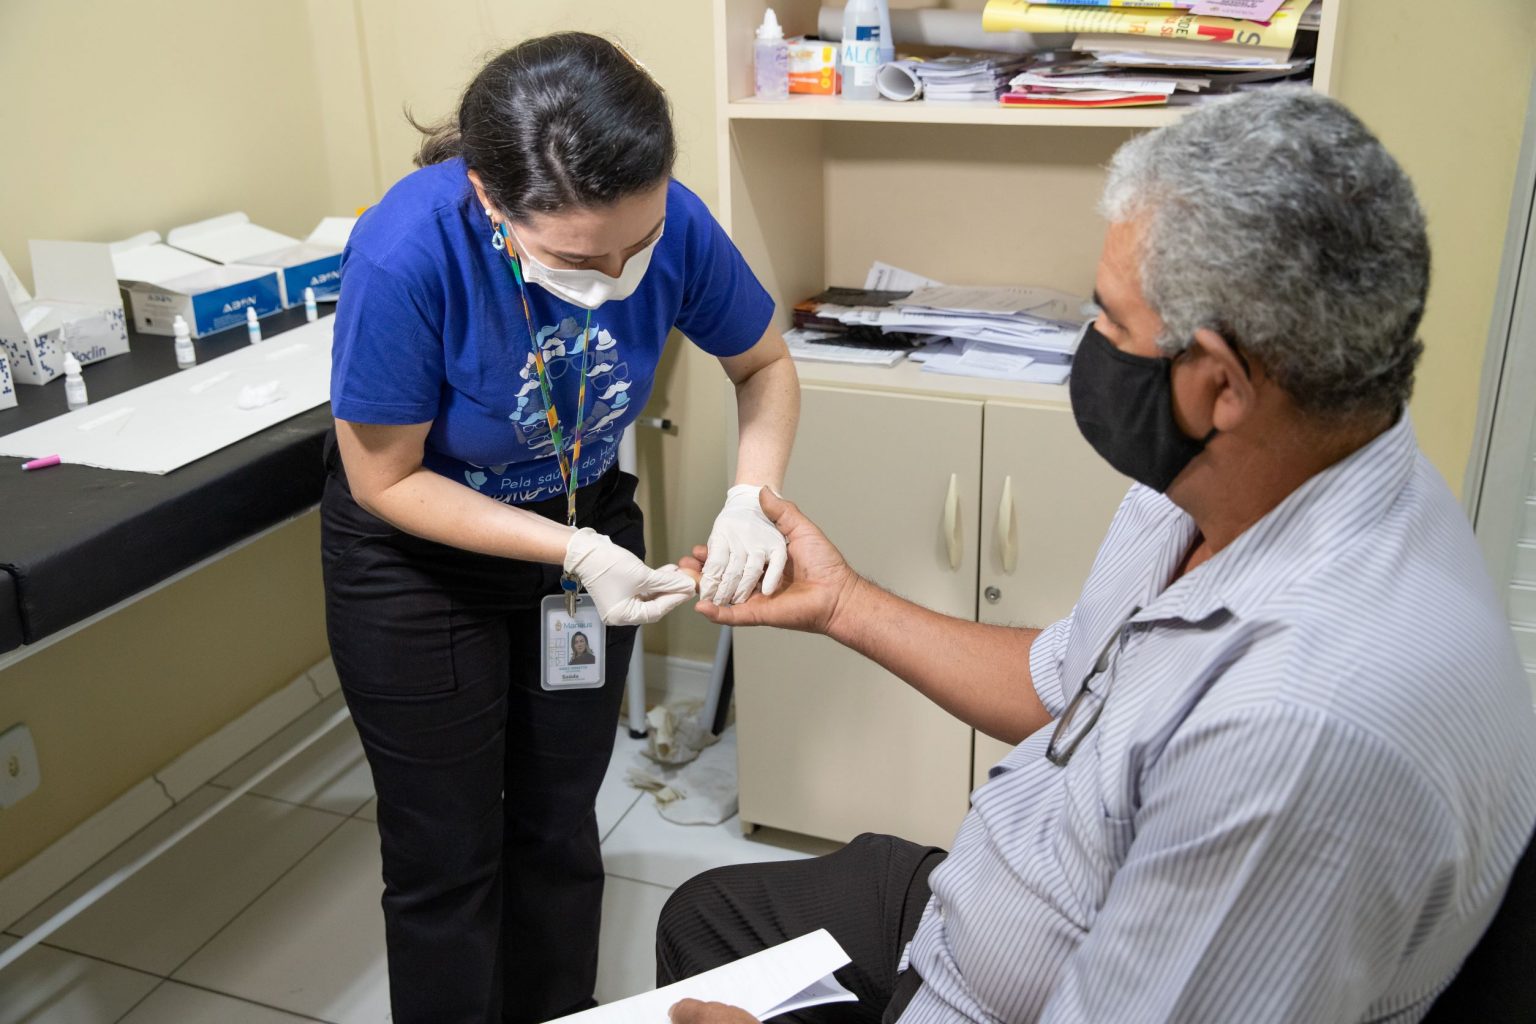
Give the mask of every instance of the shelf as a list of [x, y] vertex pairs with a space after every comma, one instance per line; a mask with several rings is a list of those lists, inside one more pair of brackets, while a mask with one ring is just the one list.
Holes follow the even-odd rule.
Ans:
[[802, 385], [845, 387], [956, 399], [997, 400], [1061, 409], [1071, 408], [1068, 385], [1051, 385], [1001, 381], [924, 372], [918, 363], [906, 361], [892, 367], [805, 361], [796, 360], [795, 367]]
[[1096, 127], [1126, 129], [1155, 128], [1179, 121], [1188, 107], [1155, 107], [1081, 110], [1061, 109], [1012, 108], [996, 103], [954, 103], [917, 100], [909, 102], [875, 101], [846, 101], [834, 96], [794, 96], [786, 101], [747, 99], [730, 102], [725, 108], [728, 120], [820, 121], [873, 123], [1071, 127]]

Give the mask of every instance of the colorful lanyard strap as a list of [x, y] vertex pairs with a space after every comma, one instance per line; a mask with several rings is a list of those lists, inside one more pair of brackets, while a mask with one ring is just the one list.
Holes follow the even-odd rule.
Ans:
[[[493, 247], [501, 251], [515, 278], [523, 308], [532, 354], [561, 477], [567, 493], [568, 511], [567, 522], [573, 529], [577, 527], [577, 504], [576, 493], [579, 486], [579, 463], [585, 431], [586, 396], [592, 349], [591, 328], [591, 309], [587, 311], [582, 333], [583, 357], [572, 449], [568, 457], [565, 451], [564, 435], [553, 394], [551, 382], [535, 332], [526, 287], [519, 260], [515, 254], [504, 224], [493, 234]], [[561, 578], [568, 614], [575, 617], [579, 594], [579, 580], [570, 573], [563, 573]]]

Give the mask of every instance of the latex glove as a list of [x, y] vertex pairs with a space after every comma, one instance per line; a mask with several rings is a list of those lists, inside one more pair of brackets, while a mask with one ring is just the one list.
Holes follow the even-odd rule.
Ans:
[[729, 489], [724, 507], [716, 519], [707, 543], [708, 555], [704, 564], [699, 590], [701, 600], [712, 600], [717, 606], [741, 604], [751, 597], [761, 580], [763, 595], [771, 595], [779, 588], [787, 557], [785, 538], [762, 510], [760, 502], [761, 486], [739, 484]]
[[695, 592], [695, 582], [674, 564], [653, 570], [633, 554], [589, 527], [575, 532], [569, 540], [563, 564], [565, 571], [574, 574], [591, 595], [603, 622], [609, 625], [640, 625], [654, 623], [678, 606], [689, 601]]

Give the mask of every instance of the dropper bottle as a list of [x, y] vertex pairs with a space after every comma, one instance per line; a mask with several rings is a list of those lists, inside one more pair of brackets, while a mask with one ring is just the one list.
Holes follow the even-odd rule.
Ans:
[[763, 21], [756, 31], [754, 47], [754, 92], [758, 99], [782, 101], [789, 99], [788, 65], [789, 61], [789, 48], [773, 7], [767, 7], [765, 11]]
[[246, 306], [246, 323], [249, 343], [254, 345], [262, 341], [262, 333], [255, 307]]
[[174, 320], [173, 325], [175, 358], [179, 369], [187, 369], [196, 365], [197, 361], [196, 352], [190, 334], [189, 326], [181, 315], [177, 315]]
[[83, 380], [81, 364], [72, 353], [65, 353], [63, 362], [65, 373], [65, 391], [67, 407], [71, 410], [79, 409], [87, 405], [89, 400], [86, 385]]

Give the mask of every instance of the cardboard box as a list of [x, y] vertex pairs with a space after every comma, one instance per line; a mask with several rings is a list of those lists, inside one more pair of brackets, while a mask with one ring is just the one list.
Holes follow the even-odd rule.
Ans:
[[63, 374], [63, 354], [70, 352], [84, 365], [129, 352], [129, 341], [126, 320], [113, 269], [110, 247], [102, 243], [46, 241], [29, 242], [37, 298], [31, 297], [4, 257], [0, 254], [0, 278], [5, 286], [0, 308], [0, 348], [9, 359], [11, 377], [18, 383], [45, 384]]
[[253, 306], [261, 317], [282, 309], [280, 275], [270, 267], [217, 264], [164, 244], [157, 232], [147, 232], [110, 245], [116, 277], [128, 294], [134, 326], [141, 333], [173, 335], [174, 316], [182, 315], [195, 338], [245, 323], [245, 309]]
[[334, 300], [339, 290], [341, 255], [354, 218], [326, 218], [305, 241], [251, 223], [245, 212], [234, 212], [172, 229], [167, 235], [168, 245], [222, 264], [239, 264], [277, 268], [280, 273], [283, 307], [292, 307], [303, 303], [305, 288], [314, 288], [317, 299]]
[[789, 55], [788, 70], [789, 92], [793, 94], [836, 95], [840, 90], [840, 76], [838, 70], [838, 45], [834, 42], [800, 38], [789, 40]]

